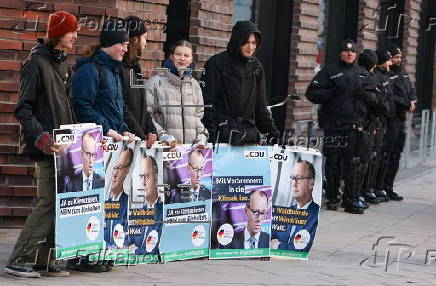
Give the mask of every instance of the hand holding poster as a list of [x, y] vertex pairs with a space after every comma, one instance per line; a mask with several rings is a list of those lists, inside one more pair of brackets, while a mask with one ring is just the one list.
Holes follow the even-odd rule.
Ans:
[[260, 147], [250, 146], [242, 147], [220, 146], [214, 154], [214, 178], [213, 203], [213, 220], [212, 225], [210, 259], [225, 258], [256, 257], [264, 257], [269, 256], [269, 248], [271, 228], [271, 192], [268, 151], [267, 147]]
[[295, 148], [286, 150], [275, 148], [270, 149], [272, 183], [274, 188], [273, 193], [273, 212], [272, 229], [271, 256], [275, 257], [299, 259], [306, 259], [315, 239], [318, 223], [322, 192], [322, 158], [320, 153], [306, 150], [302, 148]]

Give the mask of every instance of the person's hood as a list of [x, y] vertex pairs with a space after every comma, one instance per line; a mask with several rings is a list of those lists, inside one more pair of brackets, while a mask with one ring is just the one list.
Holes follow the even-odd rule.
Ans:
[[114, 60], [111, 56], [99, 48], [97, 48], [96, 51], [95, 55], [92, 57], [84, 57], [77, 59], [76, 63], [73, 69], [75, 70], [77, 69], [84, 64], [88, 63], [89, 62], [96, 62], [110, 69], [117, 70], [121, 67], [121, 61]]
[[257, 34], [259, 39], [259, 43], [257, 43], [256, 51], [258, 50], [261, 44], [262, 38], [261, 32], [259, 31], [257, 27], [253, 22], [249, 21], [239, 21], [233, 26], [231, 37], [227, 47], [227, 50], [230, 55], [235, 57], [239, 56], [242, 57], [240, 54], [240, 48], [243, 44], [243, 42], [248, 36], [248, 35], [253, 33]]

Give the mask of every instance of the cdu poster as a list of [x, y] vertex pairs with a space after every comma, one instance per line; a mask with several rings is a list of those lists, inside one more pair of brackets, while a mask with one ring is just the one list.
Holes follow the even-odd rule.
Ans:
[[273, 208], [272, 224], [271, 247], [271, 257], [287, 258], [292, 259], [307, 259], [309, 252], [313, 245], [317, 231], [322, 194], [322, 154], [315, 150], [297, 147], [293, 147], [288, 149], [274, 148], [270, 148], [272, 186], [273, 192], [272, 198]]
[[212, 148], [208, 147], [202, 150], [197, 149], [188, 145], [178, 147], [174, 152], [163, 152], [164, 179], [163, 183], [167, 186], [163, 216], [165, 223], [163, 226], [163, 234], [161, 244], [162, 260], [166, 261], [183, 260], [209, 256], [209, 251], [211, 210], [212, 172], [213, 174], [212, 159]]
[[239, 147], [221, 145], [214, 151], [213, 196], [212, 212], [213, 216], [211, 235], [211, 246], [209, 258], [213, 259], [251, 257], [268, 257], [270, 253], [271, 215], [271, 189], [268, 147], [249, 146]]
[[104, 192], [105, 176], [103, 160], [103, 149], [101, 145], [102, 137], [102, 128], [93, 124], [83, 124], [79, 125], [66, 125], [53, 132], [53, 137], [60, 146], [60, 151], [55, 155], [56, 181], [56, 188], [57, 192], [56, 201], [55, 233], [56, 253], [56, 259], [65, 259], [99, 252], [103, 247], [104, 201]]
[[162, 233], [163, 207], [163, 198], [164, 190], [161, 186], [162, 178], [162, 149], [158, 148], [154, 148], [148, 149], [137, 142], [135, 149], [135, 156], [134, 167], [132, 171], [132, 183], [129, 213], [129, 227], [128, 240], [129, 258], [127, 262], [129, 265], [149, 263], [155, 263], [159, 262], [160, 244]]

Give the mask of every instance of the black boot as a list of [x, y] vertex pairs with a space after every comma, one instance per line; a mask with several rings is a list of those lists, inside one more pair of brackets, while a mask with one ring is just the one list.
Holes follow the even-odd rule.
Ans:
[[356, 200], [344, 199], [344, 204], [343, 202], [344, 210], [344, 211], [349, 213], [356, 214], [363, 214], [364, 212], [364, 207], [360, 201], [358, 200]]
[[379, 204], [381, 202], [380, 199], [376, 196], [374, 192], [369, 191], [369, 192], [364, 193], [363, 196], [366, 202], [373, 204]]
[[338, 203], [339, 203], [337, 198], [333, 198], [335, 199], [328, 199], [327, 205], [326, 209], [328, 210], [332, 210], [336, 211], [338, 207]]
[[384, 190], [376, 189], [378, 190], [374, 190], [376, 191], [374, 192], [376, 196], [380, 202], [385, 202], [389, 201], [389, 199], [385, 191]]
[[395, 201], [402, 201], [403, 199], [403, 197], [398, 194], [399, 193], [394, 192], [392, 188], [386, 188], [387, 197], [392, 200]]

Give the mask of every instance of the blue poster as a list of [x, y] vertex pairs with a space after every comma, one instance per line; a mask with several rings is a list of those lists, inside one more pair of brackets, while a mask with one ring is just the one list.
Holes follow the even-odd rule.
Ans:
[[211, 233], [211, 245], [209, 258], [214, 259], [250, 257], [268, 257], [270, 253], [271, 219], [271, 189], [268, 147], [254, 146], [246, 146], [240, 147], [220, 145], [214, 152], [213, 195], [212, 213], [213, 219]]

